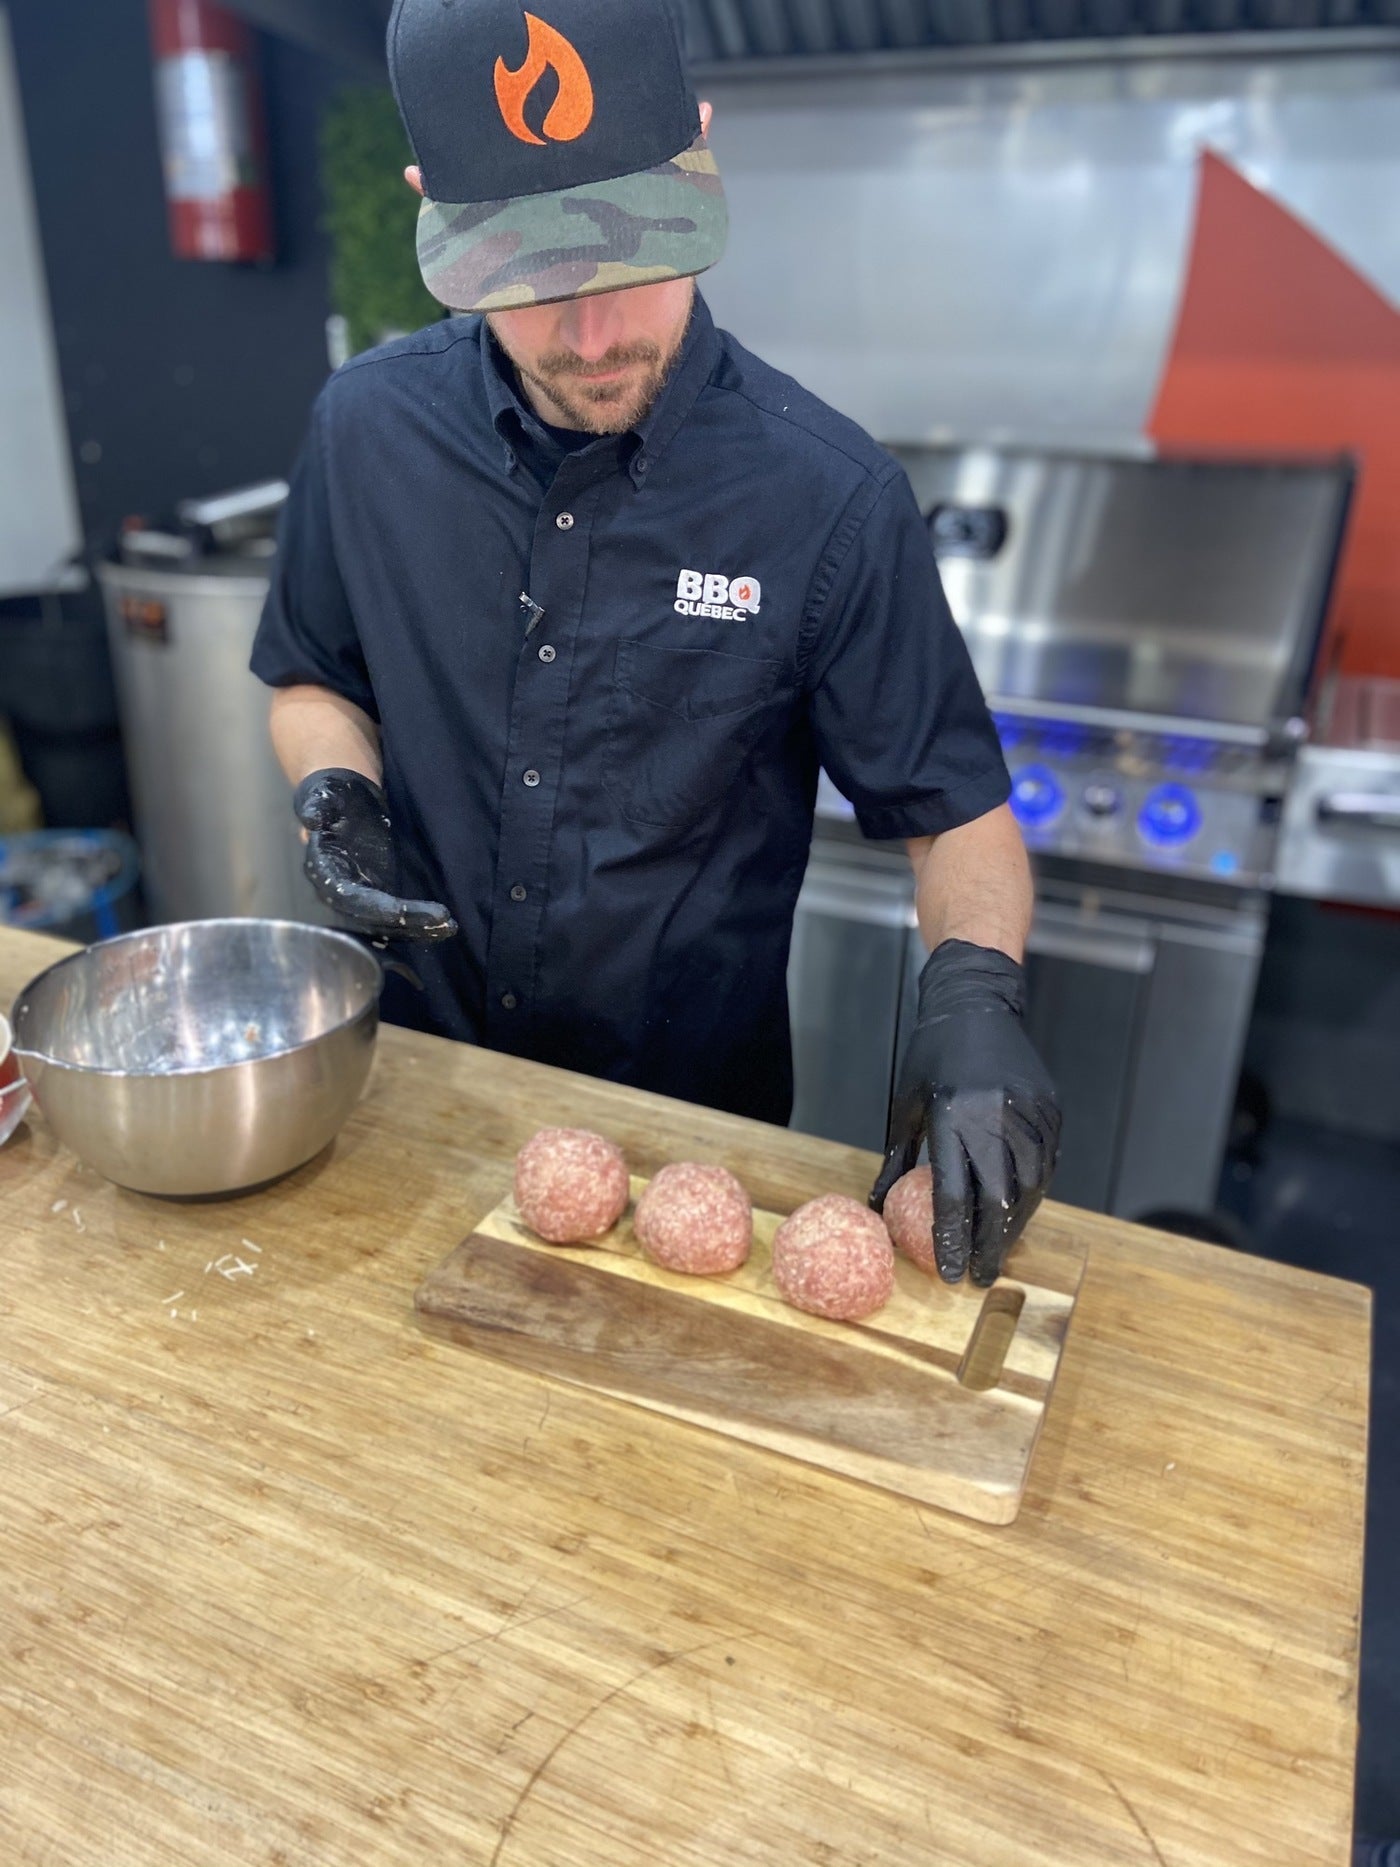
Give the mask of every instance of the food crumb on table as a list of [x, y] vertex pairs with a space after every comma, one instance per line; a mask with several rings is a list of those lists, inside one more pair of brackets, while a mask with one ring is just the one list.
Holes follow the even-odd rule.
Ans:
[[234, 1253], [227, 1252], [206, 1265], [204, 1274], [215, 1271], [225, 1278], [231, 1279], [240, 1275], [253, 1275], [258, 1268], [257, 1264], [248, 1262]]

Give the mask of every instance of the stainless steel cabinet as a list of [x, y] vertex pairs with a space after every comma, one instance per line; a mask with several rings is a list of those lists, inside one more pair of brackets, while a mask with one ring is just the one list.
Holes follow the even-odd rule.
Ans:
[[[1261, 896], [1189, 902], [1104, 886], [1042, 869], [1027, 962], [1030, 1030], [1060, 1088], [1066, 1120], [1055, 1195], [1070, 1203], [1136, 1218], [1167, 1208], [1209, 1212], [1214, 1206], [1264, 937], [1266, 910]], [[880, 1149], [897, 1056], [912, 1020], [925, 947], [914, 923], [912, 879], [902, 852], [818, 839], [799, 903], [789, 977], [796, 1085], [793, 1127], [852, 1145]]]
[[792, 1126], [802, 1132], [877, 1150], [883, 1147], [913, 914], [913, 877], [905, 862], [852, 845], [826, 854], [814, 849], [799, 901], [789, 968], [789, 994], [794, 1050], [795, 1094]]

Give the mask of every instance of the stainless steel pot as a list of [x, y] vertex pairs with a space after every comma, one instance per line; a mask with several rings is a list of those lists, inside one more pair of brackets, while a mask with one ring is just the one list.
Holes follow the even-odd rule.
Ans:
[[166, 1195], [214, 1195], [259, 1185], [305, 1163], [335, 1136], [360, 1096], [373, 1058], [382, 972], [374, 956], [347, 934], [295, 922], [225, 918], [157, 927], [98, 943], [55, 964], [24, 987], [13, 1008], [15, 1049], [40, 1110], [61, 1142], [102, 1175], [133, 1190]]
[[191, 556], [186, 564], [102, 564], [97, 573], [105, 595], [112, 661], [142, 860], [144, 893], [154, 919], [170, 922], [242, 915], [325, 923], [327, 918], [302, 871], [302, 851], [288, 783], [275, 758], [268, 730], [269, 690], [249, 671], [249, 659], [268, 588], [269, 560], [252, 555]]

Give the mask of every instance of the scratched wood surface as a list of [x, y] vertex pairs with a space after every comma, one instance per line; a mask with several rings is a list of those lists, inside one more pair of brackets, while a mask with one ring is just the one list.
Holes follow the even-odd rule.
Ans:
[[[25, 1867], [390, 1867], [807, 1867], [1062, 1867], [1340, 1867], [1347, 1857], [1353, 1774], [1369, 1313], [1362, 1289], [1052, 1206], [1034, 1221], [1040, 1241], [1072, 1236], [1090, 1255], [1058, 1386], [1017, 1523], [996, 1529], [933, 1510], [431, 1340], [413, 1323], [412, 1290], [498, 1194], [512, 1152], [541, 1121], [580, 1121], [615, 1136], [642, 1173], [676, 1154], [730, 1161], [773, 1211], [826, 1188], [862, 1194], [872, 1165], [863, 1154], [406, 1033], [386, 1032], [368, 1095], [331, 1151], [275, 1189], [222, 1204], [172, 1205], [115, 1190], [58, 1150], [36, 1116], [0, 1154], [0, 1856]], [[14, 932], [0, 934], [0, 1004], [53, 950]]]
[[996, 1524], [1014, 1521], [1055, 1383], [1084, 1265], [1084, 1246], [1072, 1236], [1027, 1239], [993, 1290], [943, 1285], [900, 1257], [890, 1300], [864, 1323], [836, 1323], [798, 1312], [781, 1299], [771, 1277], [771, 1242], [783, 1215], [755, 1209], [749, 1261], [725, 1277], [682, 1276], [659, 1268], [643, 1254], [631, 1221], [647, 1180], [633, 1175], [629, 1208], [605, 1236], [582, 1248], [548, 1245], [525, 1225], [510, 1193], [429, 1274], [413, 1297], [423, 1323], [468, 1348], [969, 1517]]

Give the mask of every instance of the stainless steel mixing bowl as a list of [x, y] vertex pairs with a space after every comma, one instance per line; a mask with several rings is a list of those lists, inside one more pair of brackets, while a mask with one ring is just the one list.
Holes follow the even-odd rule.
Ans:
[[305, 1163], [338, 1132], [362, 1091], [374, 1052], [382, 974], [376, 959], [347, 934], [298, 923], [256, 919], [220, 919], [163, 926], [113, 938], [60, 961], [29, 983], [13, 1006], [15, 1047], [40, 1109], [62, 1143], [100, 1174], [132, 1190], [169, 1195], [214, 1195], [258, 1185]]

